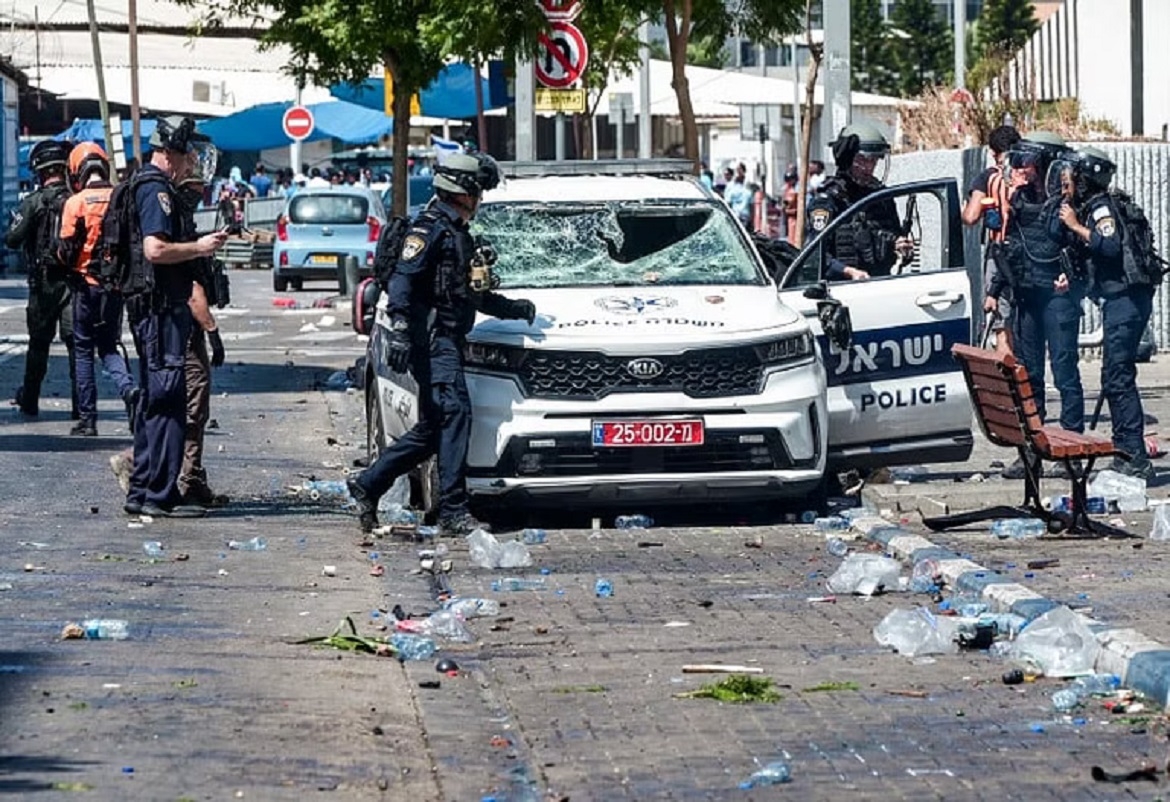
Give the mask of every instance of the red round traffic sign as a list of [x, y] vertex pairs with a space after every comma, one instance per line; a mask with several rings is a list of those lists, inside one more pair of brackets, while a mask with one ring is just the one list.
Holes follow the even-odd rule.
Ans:
[[545, 87], [561, 89], [569, 87], [580, 79], [588, 64], [588, 47], [584, 36], [580, 30], [568, 22], [551, 22], [549, 33], [541, 33], [538, 38], [541, 48], [535, 63], [535, 74], [540, 83]]
[[312, 133], [315, 123], [312, 112], [306, 107], [294, 105], [285, 111], [282, 121], [283, 132], [293, 141], [300, 141], [306, 138]]
[[582, 0], [537, 0], [546, 18], [551, 21], [557, 21], [570, 22], [580, 14], [583, 5]]

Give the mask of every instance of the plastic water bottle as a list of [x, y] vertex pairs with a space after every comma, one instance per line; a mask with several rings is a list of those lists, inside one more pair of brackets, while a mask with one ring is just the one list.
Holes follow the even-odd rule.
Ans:
[[968, 618], [978, 618], [988, 611], [988, 604], [981, 602], [967, 602], [958, 607], [958, 612], [961, 617]]
[[404, 633], [394, 633], [389, 640], [395, 651], [400, 660], [428, 660], [435, 654], [436, 648], [434, 640], [428, 637]]
[[143, 550], [146, 555], [151, 558], [160, 558], [164, 556], [164, 547], [162, 543], [158, 541], [145, 541], [143, 544]]
[[791, 781], [791, 772], [787, 762], [777, 761], [768, 764], [751, 775], [747, 780], [740, 784], [740, 789], [746, 790], [751, 788], [783, 784]]
[[399, 503], [391, 503], [384, 506], [380, 505], [377, 513], [380, 522], [385, 525], [413, 525], [419, 523], [418, 514]]
[[1074, 690], [1083, 696], [1102, 695], [1112, 694], [1120, 686], [1120, 679], [1114, 674], [1093, 674], [1077, 678], [1072, 684]]
[[1071, 689], [1062, 689], [1052, 694], [1051, 698], [1054, 709], [1060, 712], [1068, 712], [1077, 707], [1080, 703], [1080, 697], [1076, 691]]
[[644, 529], [651, 528], [654, 524], [653, 519], [649, 516], [641, 514], [628, 515], [618, 516], [615, 520], [615, 528], [620, 529]]
[[306, 480], [302, 486], [312, 500], [316, 501], [326, 497], [333, 497], [348, 500], [350, 496], [345, 482], [340, 480], [328, 481], [324, 480], [312, 481]]
[[521, 534], [521, 539], [524, 544], [531, 545], [543, 544], [547, 542], [547, 533], [544, 529], [536, 528], [525, 528]]
[[1001, 539], [1017, 539], [1039, 537], [1047, 533], [1047, 525], [1044, 521], [1034, 518], [1010, 518], [994, 520], [991, 527], [991, 534]]
[[508, 577], [501, 579], [493, 580], [491, 587], [494, 592], [504, 592], [534, 590], [544, 590], [546, 587], [545, 580], [541, 578]]
[[227, 544], [228, 550], [251, 551], [262, 551], [267, 549], [267, 542], [265, 538], [257, 536], [245, 541], [229, 540]]
[[602, 598], [612, 597], [614, 592], [612, 582], [604, 577], [596, 579], [594, 590], [597, 597]]
[[1107, 500], [1102, 496], [1091, 496], [1086, 499], [1086, 512], [1090, 514], [1105, 514], [1107, 511]]
[[833, 515], [835, 516], [821, 517], [814, 519], [814, 526], [817, 531], [839, 531], [848, 529], [850, 524], [848, 520], [842, 517]]
[[918, 465], [894, 467], [891, 471], [891, 478], [896, 482], [904, 482], [908, 483], [923, 480], [927, 475], [927, 470], [924, 466]]
[[472, 598], [454, 598], [443, 604], [443, 608], [461, 617], [466, 620], [477, 617], [497, 616], [500, 611], [500, 603], [492, 599]]
[[828, 540], [826, 545], [826, 549], [830, 555], [839, 558], [843, 558], [848, 554], [849, 546], [845, 541], [840, 538], [835, 537]]
[[813, 524], [818, 517], [816, 510], [806, 510], [800, 514], [800, 522], [803, 524]]
[[124, 620], [112, 619], [90, 619], [83, 622], [82, 626], [85, 631], [85, 639], [96, 640], [124, 640], [129, 637], [128, 622]]

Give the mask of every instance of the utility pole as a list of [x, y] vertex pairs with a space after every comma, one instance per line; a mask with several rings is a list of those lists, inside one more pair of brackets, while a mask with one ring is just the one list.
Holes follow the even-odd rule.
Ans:
[[515, 81], [515, 160], [520, 161], [532, 161], [536, 158], [535, 135], [535, 75], [532, 61], [526, 56], [517, 57]]
[[137, 0], [128, 0], [128, 29], [131, 103], [132, 138], [132, 153], [134, 161], [139, 167], [142, 163], [141, 128], [139, 97], [137, 24], [136, 13]]
[[820, 125], [822, 152], [834, 140], [841, 129], [851, 123], [851, 74], [850, 51], [851, 42], [850, 5], [848, 0], [824, 0], [822, 22], [824, 33], [824, 91]]
[[99, 96], [99, 103], [105, 134], [105, 139], [108, 149], [113, 143], [110, 126], [109, 112], [105, 87], [103, 65], [102, 61], [94, 0], [87, 0], [87, 10]]
[[645, 21], [639, 26], [639, 54], [640, 62], [639, 85], [638, 146], [638, 159], [649, 159], [652, 155], [651, 73], [649, 38], [650, 27], [649, 22]]
[[966, 58], [966, 0], [953, 0], [954, 18], [954, 36], [955, 48], [954, 59], [955, 87], [961, 89], [965, 88]]

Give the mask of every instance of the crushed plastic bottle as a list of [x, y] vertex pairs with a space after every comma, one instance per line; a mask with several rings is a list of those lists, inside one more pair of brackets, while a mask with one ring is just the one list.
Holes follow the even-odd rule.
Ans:
[[145, 541], [143, 544], [143, 550], [146, 555], [152, 559], [163, 557], [165, 549], [162, 543], [158, 541]]
[[542, 590], [546, 589], [546, 584], [544, 578], [505, 577], [505, 578], [493, 580], [491, 587], [494, 592], [506, 592], [532, 590]]
[[654, 521], [650, 516], [639, 514], [617, 516], [615, 520], [615, 528], [620, 529], [647, 529], [653, 527]]
[[601, 577], [596, 580], [594, 589], [596, 597], [603, 598], [612, 597], [614, 592], [612, 582], [608, 579]]
[[532, 545], [543, 544], [547, 542], [547, 534], [546, 530], [538, 528], [526, 528], [521, 533], [521, 541], [527, 545]]
[[436, 526], [431, 526], [423, 525], [416, 528], [415, 532], [416, 536], [421, 539], [432, 539], [438, 536], [439, 532], [439, 528]]
[[335, 480], [331, 481], [321, 480], [313, 481], [307, 480], [302, 483], [302, 491], [308, 494], [309, 498], [315, 501], [325, 498], [335, 498], [348, 501], [350, 497], [345, 481]]
[[1060, 712], [1068, 712], [1076, 708], [1080, 704], [1081, 700], [1079, 695], [1075, 690], [1069, 689], [1062, 689], [1053, 693], [1051, 699], [1054, 709]]
[[833, 515], [835, 516], [819, 517], [814, 520], [814, 526], [817, 531], [838, 531], [847, 530], [851, 523], [844, 517]]
[[500, 604], [496, 600], [479, 598], [453, 598], [443, 604], [443, 608], [452, 612], [466, 619], [495, 616], [500, 613]]
[[1073, 681], [1072, 686], [1081, 696], [1108, 695], [1114, 693], [1120, 685], [1120, 678], [1113, 674], [1103, 673], [1101, 674], [1093, 674], [1080, 677]]
[[406, 633], [395, 633], [390, 637], [390, 642], [400, 660], [428, 660], [435, 654], [436, 648], [434, 640], [425, 636]]
[[424, 619], [404, 619], [396, 622], [396, 629], [400, 632], [430, 637], [438, 637], [457, 642], [471, 642], [474, 638], [465, 625], [462, 617], [454, 611], [447, 609], [440, 609]]
[[129, 625], [127, 621], [116, 619], [88, 619], [81, 624], [85, 632], [85, 638], [91, 640], [124, 640], [129, 638]]
[[334, 371], [326, 380], [324, 389], [338, 391], [343, 391], [352, 386], [346, 371]]
[[817, 519], [818, 515], [815, 510], [806, 510], [800, 514], [800, 522], [803, 524], [812, 524]]
[[826, 546], [826, 551], [831, 555], [835, 557], [842, 558], [848, 554], [849, 550], [849, 545], [843, 539], [834, 537], [828, 540]]
[[895, 482], [902, 482], [907, 483], [919, 481], [923, 481], [929, 473], [924, 466], [918, 465], [912, 465], [910, 466], [901, 466], [893, 468], [890, 473], [891, 479]]
[[1010, 518], [994, 520], [991, 527], [991, 534], [1000, 539], [1022, 539], [1042, 536], [1047, 533], [1047, 524], [1042, 520], [1034, 518]]
[[768, 764], [752, 774], [749, 778], [739, 785], [740, 789], [745, 790], [757, 787], [769, 786], [787, 783], [791, 781], [791, 771], [789, 765], [782, 761], [776, 761]]
[[935, 593], [938, 589], [936, 578], [939, 573], [939, 566], [936, 560], [929, 558], [925, 558], [915, 563], [910, 579], [909, 588], [912, 593]]
[[414, 525], [420, 522], [418, 514], [401, 504], [396, 502], [384, 503], [385, 497], [379, 501], [377, 513], [379, 521], [382, 525]]
[[245, 541], [229, 540], [226, 545], [229, 550], [248, 551], [262, 551], [267, 549], [267, 540], [263, 537], [258, 536]]
[[1090, 495], [1103, 497], [1109, 502], [1116, 503], [1118, 510], [1122, 512], [1132, 512], [1145, 510], [1148, 505], [1146, 481], [1142, 478], [1127, 476], [1111, 470], [1101, 470], [1089, 485], [1088, 490]]

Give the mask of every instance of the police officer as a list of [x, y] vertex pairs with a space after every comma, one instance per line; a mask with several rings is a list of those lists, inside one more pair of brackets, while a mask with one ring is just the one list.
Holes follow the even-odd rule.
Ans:
[[178, 487], [185, 438], [187, 397], [184, 366], [194, 320], [189, 303], [199, 258], [210, 256], [225, 242], [225, 232], [204, 235], [193, 242], [184, 242], [174, 181], [184, 178], [195, 154], [204, 171], [214, 168], [214, 151], [206, 138], [196, 133], [191, 118], [169, 117], [160, 120], [150, 139], [151, 161], [133, 176], [134, 220], [131, 243], [130, 286], [147, 288], [127, 297], [127, 310], [139, 358], [140, 384], [144, 391], [135, 428], [133, 470], [124, 509], [127, 513], [169, 517], [202, 517], [205, 507], [183, 504]]
[[[808, 208], [806, 240], [811, 240], [852, 205], [882, 188], [889, 162], [890, 145], [879, 130], [868, 123], [855, 123], [842, 129], [837, 138], [831, 145], [837, 168], [837, 174], [825, 180], [814, 194]], [[913, 254], [913, 243], [906, 237], [893, 200], [888, 199], [871, 205], [838, 228], [827, 244], [829, 256], [826, 278], [833, 281], [866, 279], [871, 277], [889, 275], [896, 265], [908, 263]]]
[[407, 232], [387, 290], [391, 332], [387, 346], [387, 361], [392, 371], [401, 373], [409, 369], [419, 385], [419, 418], [416, 426], [381, 453], [376, 463], [347, 485], [357, 503], [362, 531], [367, 532], [377, 525], [377, 502], [395, 480], [437, 453], [439, 482], [439, 522], [442, 530], [449, 535], [467, 534], [482, 525], [470, 514], [465, 482], [466, 460], [471, 424], [471, 407], [463, 371], [462, 357], [465, 336], [473, 327], [477, 311], [500, 318], [535, 321], [535, 307], [529, 300], [509, 300], [470, 278], [473, 257], [482, 256], [467, 229], [478, 208], [482, 193], [499, 185], [498, 165], [487, 155], [455, 154], [436, 169], [433, 181], [436, 196]]
[[[213, 507], [225, 506], [228, 497], [213, 492], [209, 486], [205, 467], [202, 462], [205, 430], [209, 419], [211, 388], [211, 368], [223, 366], [225, 358], [225, 348], [211, 306], [227, 302], [218, 297], [212, 257], [202, 257], [198, 261], [199, 268], [195, 275], [190, 303], [194, 324], [186, 353], [184, 368], [187, 394], [186, 427], [183, 462], [178, 482], [179, 491], [184, 503]], [[204, 177], [196, 171], [178, 183], [178, 195], [182, 241], [191, 242], [198, 239], [194, 214], [203, 200]]]
[[62, 208], [70, 193], [66, 175], [69, 147], [67, 143], [45, 140], [35, 145], [30, 154], [30, 165], [37, 177], [40, 186], [24, 198], [15, 214], [5, 239], [8, 248], [22, 250], [25, 257], [29, 295], [26, 317], [29, 340], [23, 382], [15, 395], [15, 403], [24, 415], [37, 417], [42, 383], [46, 374], [51, 343], [57, 333], [67, 348], [72, 401], [72, 417], [76, 420], [79, 416], [76, 392], [76, 375], [69, 268], [60, 258], [58, 249], [59, 221]]
[[1101, 303], [1103, 333], [1102, 391], [1109, 405], [1113, 445], [1131, 459], [1114, 458], [1113, 471], [1146, 479], [1152, 474], [1152, 466], [1144, 442], [1144, 414], [1136, 381], [1138, 348], [1152, 313], [1153, 297], [1158, 284], [1155, 278], [1126, 265], [1123, 249], [1122, 219], [1116, 201], [1108, 191], [1117, 167], [1102, 150], [1086, 146], [1071, 158], [1072, 171], [1053, 231], [1057, 241], [1073, 245], [1079, 261], [1086, 267], [1090, 295]]
[[78, 401], [79, 419], [70, 434], [85, 436], [97, 436], [97, 392], [94, 356], [96, 351], [104, 369], [109, 373], [130, 415], [141, 393], [129, 371], [126, 362], [118, 348], [121, 338], [123, 306], [120, 294], [107, 291], [91, 269], [95, 248], [102, 233], [102, 224], [112, 191], [108, 158], [101, 147], [91, 141], [75, 146], [69, 156], [70, 179], [76, 192], [64, 204], [60, 233], [60, 258], [73, 269], [73, 326], [76, 360], [76, 390]]

